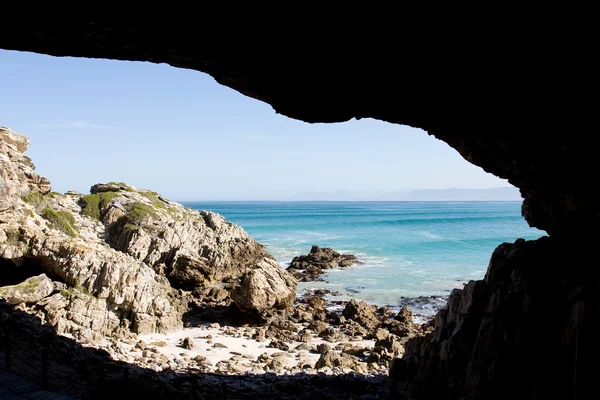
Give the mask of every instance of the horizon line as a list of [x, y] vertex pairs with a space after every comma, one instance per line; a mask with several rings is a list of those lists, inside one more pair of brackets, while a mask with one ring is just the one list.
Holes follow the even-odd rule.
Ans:
[[479, 199], [447, 200], [242, 200], [244, 199], [238, 200], [179, 200], [177, 199], [171, 200], [179, 203], [200, 202], [288, 202], [292, 203], [305, 202], [408, 202], [416, 203], [421, 202], [442, 202], [446, 203], [451, 202], [520, 202], [524, 200], [523, 199], [505, 200], [497, 200], [491, 199], [483, 200]]

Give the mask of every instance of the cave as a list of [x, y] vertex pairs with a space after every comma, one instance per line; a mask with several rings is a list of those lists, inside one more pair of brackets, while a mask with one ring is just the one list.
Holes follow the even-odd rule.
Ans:
[[44, 272], [40, 263], [32, 259], [25, 258], [17, 265], [11, 260], [0, 257], [0, 287], [11, 285], [16, 285], [33, 276], [41, 275]]
[[[547, 232], [549, 236], [536, 241], [501, 244], [492, 255], [485, 278], [451, 294], [447, 309], [437, 314], [434, 334], [408, 344], [406, 355], [391, 366], [389, 392], [391, 399], [568, 399], [589, 397], [598, 373], [600, 302], [599, 273], [595, 264], [600, 200], [595, 184], [599, 170], [595, 147], [588, 137], [593, 133], [591, 105], [581, 92], [593, 84], [587, 52], [580, 52], [566, 32], [557, 37], [549, 31], [538, 35], [485, 35], [480, 28], [471, 33], [478, 40], [453, 35], [454, 31], [428, 25], [431, 35], [406, 35], [392, 24], [387, 32], [362, 30], [334, 41], [331, 33], [344, 23], [314, 23], [302, 40], [292, 24], [276, 30], [280, 43], [259, 39], [254, 30], [240, 24], [231, 30], [238, 34], [236, 47], [212, 28], [161, 9], [147, 9], [144, 18], [102, 12], [91, 5], [39, 4], [25, 1], [5, 6], [9, 18], [0, 25], [0, 48], [53, 55], [153, 62], [205, 72], [221, 84], [271, 105], [275, 112], [310, 123], [332, 123], [367, 117], [420, 128], [451, 145], [468, 161], [518, 187], [524, 199], [521, 213], [529, 224]], [[361, 44], [379, 51], [361, 53]], [[227, 47], [225, 56], [212, 50]]]

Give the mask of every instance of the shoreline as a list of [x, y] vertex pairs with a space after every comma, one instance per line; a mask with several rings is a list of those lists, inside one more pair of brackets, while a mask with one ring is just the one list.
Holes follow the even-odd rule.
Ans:
[[[397, 322], [398, 317], [389, 317], [395, 313], [388, 307], [378, 307], [362, 302], [351, 302], [361, 307], [354, 320], [343, 316], [350, 301], [325, 301], [322, 293], [317, 295], [313, 293], [297, 297], [294, 306], [294, 314], [260, 326], [225, 324], [204, 321], [196, 325], [165, 333], [156, 333], [137, 335], [124, 339], [108, 337], [87, 346], [106, 350], [113, 360], [125, 362], [160, 372], [165, 371], [193, 373], [210, 373], [224, 375], [251, 375], [274, 374], [278, 376], [302, 374], [307, 375], [329, 375], [334, 376], [352, 373], [367, 377], [388, 377], [390, 363], [393, 358], [402, 356], [404, 352], [404, 343], [410, 338], [424, 334], [430, 330], [433, 322], [431, 318], [423, 323], [418, 315], [413, 316], [407, 307], [398, 312], [410, 315], [407, 329], [412, 330], [402, 338], [388, 331], [383, 324], [392, 321]], [[372, 321], [376, 312], [381, 325], [373, 329], [368, 328], [380, 323]], [[328, 316], [325, 321], [318, 320], [319, 314]], [[372, 311], [371, 317], [364, 315]]]

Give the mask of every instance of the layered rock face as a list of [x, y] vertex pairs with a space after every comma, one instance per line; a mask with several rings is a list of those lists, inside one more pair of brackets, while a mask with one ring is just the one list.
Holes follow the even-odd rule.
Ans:
[[29, 139], [25, 136], [19, 134], [7, 128], [0, 126], [0, 168], [2, 180], [0, 180], [0, 212], [5, 212], [10, 210], [18, 198], [31, 192], [44, 194], [50, 192], [50, 183], [48, 179], [40, 176], [34, 172], [34, 165], [29, 157], [24, 154], [29, 145]]
[[401, 399], [561, 399], [584, 398], [596, 389], [592, 380], [600, 370], [595, 361], [600, 355], [600, 346], [597, 340], [600, 330], [600, 279], [600, 273], [595, 269], [585, 268], [591, 261], [588, 242], [565, 241], [545, 237], [534, 241], [517, 240], [514, 244], [503, 243], [494, 251], [484, 281], [470, 281], [463, 289], [455, 289], [449, 298], [447, 307], [436, 315], [434, 332], [430, 336], [418, 338], [408, 342], [404, 358], [395, 361], [390, 373], [390, 394]]
[[[155, 192], [135, 189], [123, 183], [98, 184], [93, 186], [90, 195], [51, 193], [48, 180], [33, 173], [34, 165], [23, 153], [27, 148], [28, 138], [4, 128], [0, 132], [0, 170], [3, 208], [0, 212], [0, 282], [2, 297], [13, 303], [24, 303], [43, 320], [55, 326], [59, 333], [68, 333], [85, 340], [95, 340], [107, 335], [160, 332], [180, 328], [189, 301], [202, 302], [205, 295], [218, 295], [220, 300], [228, 299], [230, 291], [242, 282], [240, 294], [234, 297], [241, 310], [262, 316], [290, 308], [295, 296], [295, 280], [277, 264], [273, 258], [241, 228], [228, 222], [218, 214], [191, 210], [164, 198]], [[242, 283], [262, 273], [266, 278], [247, 287]], [[41, 276], [24, 281], [25, 277], [36, 274]]]

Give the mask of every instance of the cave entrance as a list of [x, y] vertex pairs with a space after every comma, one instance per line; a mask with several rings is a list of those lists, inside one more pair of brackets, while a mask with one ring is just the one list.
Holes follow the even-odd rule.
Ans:
[[27, 258], [21, 259], [17, 263], [12, 260], [0, 257], [0, 287], [19, 284], [30, 277], [40, 275], [44, 272], [40, 263], [36, 260]]

